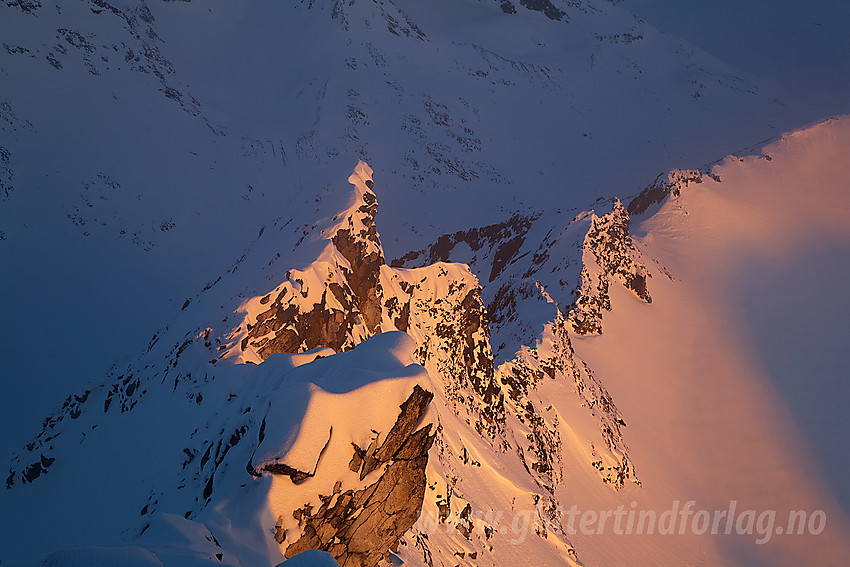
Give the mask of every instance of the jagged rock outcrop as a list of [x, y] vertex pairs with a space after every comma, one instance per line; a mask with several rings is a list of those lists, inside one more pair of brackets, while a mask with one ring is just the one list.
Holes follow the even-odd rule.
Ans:
[[[430, 424], [414, 431], [434, 395], [417, 385], [406, 402], [402, 404], [398, 418], [379, 448], [372, 448], [361, 457], [362, 450], [355, 446], [351, 470], [362, 479], [374, 470], [384, 469], [379, 479], [362, 489], [341, 491], [341, 484], [335, 485], [333, 494], [319, 497], [323, 504], [315, 511], [308, 505], [295, 511], [294, 516], [303, 528], [302, 536], [285, 548], [289, 557], [308, 549], [326, 550], [335, 557], [341, 566], [376, 566], [385, 556], [389, 549], [396, 547], [401, 536], [414, 525], [420, 514], [426, 486], [425, 468], [428, 462], [428, 452], [434, 440]], [[283, 542], [286, 534], [281, 534], [278, 541]]]
[[[88, 395], [69, 398], [68, 408], [50, 419], [28, 452], [16, 461], [8, 479], [30, 482], [53, 464], [53, 440], [71, 421], [97, 407], [113, 418], [136, 410], [148, 390], [161, 391], [160, 384], [191, 401], [192, 410], [202, 412], [211, 399], [220, 404], [225, 417], [212, 416], [187, 439], [172, 496], [167, 488], [154, 489], [142, 507], [142, 518], [158, 512], [166, 496], [179, 503], [187, 520], [202, 517], [234, 482], [271, 477], [274, 486], [295, 488], [300, 501], [276, 505], [275, 539], [287, 556], [308, 548], [328, 550], [343, 564], [376, 564], [393, 545], [410, 546], [428, 558], [448, 559], [457, 537], [464, 541], [463, 561], [468, 563], [490, 548], [496, 523], [481, 522], [477, 514], [514, 505], [496, 495], [460, 496], [483, 464], [510, 472], [518, 490], [513, 496], [535, 510], [538, 537], [556, 539], [570, 557], [576, 556], [560, 525], [559, 502], [567, 485], [564, 443], [575, 443], [604, 482], [617, 489], [636, 478], [621, 430], [625, 423], [604, 387], [573, 350], [569, 335], [571, 320], [562, 313], [552, 278], [574, 287], [573, 251], [604, 278], [631, 284], [641, 268], [628, 236], [628, 214], [616, 207], [607, 216], [581, 215], [564, 229], [540, 232], [539, 215], [518, 216], [498, 225], [456, 233], [423, 255], [434, 263], [412, 268], [386, 265], [376, 224], [377, 205], [371, 169], [361, 161], [348, 181], [354, 186], [353, 200], [343, 211], [302, 234], [318, 252], [313, 262], [287, 271], [283, 283], [242, 303], [238, 313], [223, 320], [224, 332], [203, 326], [179, 336], [165, 330], [153, 337], [144, 356]], [[383, 441], [379, 432], [364, 444], [353, 442], [344, 459], [327, 448], [341, 442], [335, 421], [314, 429], [315, 446], [298, 458], [280, 457], [268, 437], [286, 435], [270, 421], [275, 414], [267, 400], [272, 377], [215, 396], [214, 387], [227, 388], [215, 375], [244, 365], [226, 365], [226, 361], [259, 363], [259, 375], [277, 353], [290, 353], [289, 365], [314, 364], [390, 334], [397, 329], [408, 334], [410, 360], [426, 368], [433, 393], [416, 388]], [[440, 520], [458, 531], [435, 548], [428, 544], [427, 532], [412, 528], [425, 504], [438, 509]], [[527, 341], [497, 367], [491, 345], [491, 326], [483, 295], [486, 291], [500, 318], [496, 327], [504, 353], [507, 333]], [[483, 290], [467, 265], [445, 262], [459, 248], [473, 249], [475, 269], [483, 272], [490, 290]], [[336, 483], [320, 476], [328, 458], [346, 475]], [[562, 438], [578, 411], [582, 413], [581, 437]], [[432, 398], [436, 398], [433, 423], [415, 429]], [[550, 382], [559, 388], [559, 407], [541, 393]], [[422, 501], [428, 488], [432, 499]]]
[[504, 392], [506, 412], [520, 422], [513, 427], [516, 450], [526, 470], [550, 498], [563, 478], [561, 456], [563, 417], [536, 390], [546, 380], [572, 384], [574, 400], [597, 421], [598, 430], [587, 447], [588, 461], [605, 483], [619, 489], [627, 482], [638, 482], [621, 429], [626, 424], [605, 387], [574, 351], [569, 334], [583, 335], [601, 332], [603, 312], [611, 308], [608, 286], [615, 281], [645, 301], [652, 301], [646, 282], [650, 276], [629, 234], [629, 214], [618, 200], [614, 200], [608, 213], [585, 212], [575, 216], [556, 211], [514, 217], [503, 223], [442, 236], [427, 249], [411, 252], [392, 262], [395, 266], [422, 265], [423, 261], [464, 257], [474, 271], [489, 282], [483, 293], [498, 355], [496, 377]]
[[295, 353], [318, 347], [328, 347], [338, 352], [348, 350], [375, 333], [396, 330], [407, 332], [418, 342], [417, 362], [446, 379], [444, 395], [458, 410], [468, 412], [479, 431], [493, 437], [500, 432], [504, 422], [504, 397], [494, 374], [487, 319], [478, 281], [465, 265], [440, 262], [417, 269], [399, 269], [386, 265], [375, 219], [378, 208], [371, 168], [361, 161], [348, 181], [354, 186], [354, 201], [347, 209], [333, 218], [330, 226], [317, 231], [327, 244], [316, 262], [302, 270], [292, 269], [287, 272], [287, 280], [266, 295], [248, 300], [242, 308], [246, 313], [243, 324], [227, 337], [228, 355], [244, 361], [259, 362], [276, 352]]
[[534, 348], [524, 349], [512, 360], [501, 365], [497, 371], [498, 378], [507, 388], [507, 396], [513, 412], [526, 429], [524, 442], [519, 443], [518, 452], [523, 464], [539, 485], [553, 496], [556, 488], [564, 479], [561, 458], [561, 418], [548, 402], [540, 397], [536, 390], [541, 381], [554, 380], [574, 384], [576, 398], [598, 421], [603, 447], [597, 448], [592, 442], [590, 448], [593, 459], [590, 463], [599, 473], [603, 481], [619, 490], [628, 480], [639, 484], [621, 429], [626, 424], [610, 395], [591, 370], [576, 354], [568, 334], [569, 322], [560, 312], [555, 320], [546, 326], [541, 339]]
[[[617, 200], [608, 215], [581, 214], [560, 234], [551, 229], [538, 243], [534, 225], [541, 215], [518, 216], [497, 225], [447, 235], [429, 248], [386, 265], [374, 221], [377, 207], [370, 170], [361, 164], [349, 181], [356, 187], [356, 200], [348, 210], [332, 220], [339, 223], [320, 233], [329, 242], [318, 261], [302, 271], [290, 270], [286, 282], [267, 295], [246, 301], [244, 325], [227, 339], [238, 356], [263, 358], [282, 344], [277, 338], [300, 319], [331, 327], [332, 333], [313, 328], [313, 341], [289, 341], [290, 353], [321, 345], [344, 350], [378, 330], [404, 330], [418, 343], [414, 359], [442, 380], [440, 394], [450, 408], [500, 451], [512, 452], [540, 490], [533, 501], [539, 517], [541, 538], [551, 529], [558, 533], [559, 488], [566, 483], [561, 431], [566, 425], [563, 414], [537, 391], [544, 380], [565, 385], [575, 403], [594, 419], [598, 428], [583, 449], [602, 481], [618, 490], [627, 482], [639, 483], [621, 430], [626, 424], [605, 388], [573, 350], [568, 331], [575, 330], [570, 314], [563, 314], [544, 284], [533, 277], [551, 268], [566, 284], [571, 261], [559, 247], [569, 244], [581, 258], [582, 275], [593, 274], [598, 282], [618, 281], [646, 300], [651, 298], [641, 280], [645, 273], [630, 238], [628, 214]], [[535, 295], [553, 312], [548, 322], [528, 335], [540, 337], [496, 369], [490, 343], [490, 325], [478, 281], [463, 264], [444, 263], [460, 243], [472, 250], [477, 269], [505, 296], [517, 298], [499, 311], [501, 329], [516, 327], [516, 302]], [[381, 487], [379, 480], [362, 489], [340, 489], [322, 499], [320, 509], [301, 508], [297, 513], [303, 534], [287, 548], [287, 553], [311, 547], [329, 550], [343, 563], [363, 559], [358, 548], [343, 545], [336, 534], [349, 534], [364, 523], [389, 521], [350, 518], [352, 507], [372, 506], [370, 495]], [[379, 447], [376, 439], [367, 447], [354, 446], [349, 468], [362, 480], [387, 463], [390, 441]], [[472, 538], [471, 502], [457, 501], [458, 511], [451, 506], [450, 487], [444, 500], [437, 503], [442, 521], [452, 522], [466, 539]], [[471, 460], [465, 451], [453, 453], [437, 428], [430, 439], [438, 441], [438, 450], [447, 488], [457, 481], [455, 470]], [[579, 298], [569, 309], [605, 300], [608, 293], [571, 283]], [[427, 555], [431, 553], [423, 537], [413, 537], [413, 544]], [[417, 446], [431, 433], [424, 428], [411, 436]], [[402, 264], [427, 259], [419, 267], [403, 269]], [[404, 471], [401, 464], [385, 469], [389, 471]], [[366, 305], [380, 313], [366, 316]]]
[[651, 276], [645, 266], [635, 259], [636, 253], [634, 244], [629, 233], [629, 214], [617, 198], [610, 213], [600, 216], [593, 214], [591, 218], [591, 225], [585, 236], [582, 246], [583, 266], [581, 273], [581, 282], [577, 298], [568, 315], [574, 332], [581, 335], [602, 333], [602, 312], [611, 309], [609, 286], [611, 280], [616, 279], [636, 296], [644, 301], [651, 302], [651, 297], [647, 288], [647, 278]]
[[[535, 392], [541, 380], [556, 380], [573, 386], [577, 401], [599, 420], [598, 448], [591, 443], [587, 451], [602, 480], [618, 489], [628, 480], [636, 480], [620, 428], [624, 424], [609, 395], [575, 354], [569, 340], [567, 319], [559, 314], [544, 332], [545, 343], [519, 353], [511, 362], [496, 369], [490, 343], [490, 326], [478, 282], [465, 265], [442, 262], [459, 243], [464, 243], [489, 263], [488, 278], [498, 283], [525, 254], [521, 251], [537, 216], [516, 217], [505, 223], [458, 233], [442, 239], [427, 251], [411, 254], [409, 259], [425, 256], [431, 263], [415, 268], [401, 269], [402, 260], [386, 266], [375, 224], [377, 202], [373, 192], [372, 171], [361, 163], [349, 180], [355, 187], [355, 201], [346, 211], [331, 220], [336, 224], [320, 231], [327, 244], [318, 261], [302, 270], [289, 270], [287, 280], [270, 293], [244, 302], [244, 323], [226, 339], [230, 355], [260, 362], [278, 348], [297, 353], [321, 345], [344, 351], [377, 331], [402, 330], [416, 340], [415, 360], [441, 379], [440, 395], [451, 409], [499, 451], [512, 452], [540, 489], [536, 504], [543, 525], [558, 525], [556, 488], [564, 482], [560, 415]], [[341, 490], [323, 498], [320, 510], [301, 508], [297, 515], [304, 532], [286, 553], [310, 547], [324, 548], [346, 562], [353, 548], [342, 546], [327, 526], [332, 525], [347, 533], [363, 523], [348, 517], [352, 506], [364, 506], [376, 482], [364, 489]], [[386, 462], [389, 441], [379, 448], [375, 440], [367, 447], [355, 446], [349, 467], [363, 479]], [[548, 235], [530, 258], [538, 270], [550, 259], [547, 245], [557, 237]], [[447, 471], [454, 470], [454, 459], [470, 462], [440, 441], [439, 454]], [[283, 470], [296, 482], [306, 477], [306, 472]], [[310, 335], [299, 332], [300, 321], [310, 321]], [[428, 433], [422, 429], [411, 437], [418, 444]], [[451, 521], [463, 526], [472, 520], [459, 516]], [[444, 502], [446, 519], [458, 515]], [[512, 431], [505, 430], [509, 414], [515, 422]], [[533, 293], [547, 295], [538, 280]], [[364, 314], [377, 306], [380, 316]], [[439, 427], [431, 438], [439, 438]], [[421, 539], [415, 545], [426, 547]]]
[[[348, 227], [339, 229], [332, 239], [333, 245], [349, 263], [351, 270], [348, 281], [369, 333], [377, 332], [381, 317], [380, 296], [380, 269], [384, 262], [383, 251], [375, 224], [375, 217], [377, 213], [377, 199], [371, 191], [373, 184], [372, 179], [367, 179], [363, 182], [370, 191], [362, 194], [363, 203], [358, 207], [355, 213], [348, 216]], [[354, 214], [359, 216], [360, 226], [355, 229]]]
[[[372, 190], [371, 170], [362, 162], [349, 180], [355, 188], [354, 202], [349, 208], [332, 219], [332, 225], [321, 232], [327, 243], [322, 256], [304, 270], [290, 270], [285, 281], [265, 296], [249, 301], [244, 307], [248, 312], [245, 322], [230, 339], [238, 339], [240, 359], [258, 362], [275, 353], [294, 353], [318, 347], [329, 347], [338, 352], [348, 350], [369, 336], [381, 331], [381, 268], [384, 264], [383, 250], [374, 220], [377, 210], [377, 200]], [[240, 353], [247, 351], [247, 358]]]
[[478, 432], [495, 438], [502, 430], [504, 423], [504, 396], [493, 372], [493, 358], [489, 341], [489, 328], [477, 281], [465, 266], [441, 263], [430, 267], [410, 270], [398, 270], [385, 267], [383, 271], [383, 286], [390, 296], [385, 301], [386, 314], [384, 326], [389, 326], [398, 312], [406, 324], [401, 328], [417, 341], [419, 347], [416, 352], [416, 360], [427, 369], [444, 379], [444, 395], [455, 411], [467, 413]]

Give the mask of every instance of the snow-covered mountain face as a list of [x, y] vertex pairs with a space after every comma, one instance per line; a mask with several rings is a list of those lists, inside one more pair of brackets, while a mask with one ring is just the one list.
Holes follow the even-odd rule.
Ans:
[[615, 4], [628, 9], [661, 31], [686, 39], [724, 61], [734, 61], [735, 67], [768, 79], [780, 85], [815, 88], [834, 98], [837, 104], [850, 86], [850, 63], [838, 56], [850, 49], [850, 41], [844, 31], [850, 18], [850, 6], [842, 2], [820, 2], [803, 5], [793, 0], [754, 0], [744, 4], [730, 0], [718, 0], [710, 4], [696, 0], [680, 0], [673, 4], [659, 0], [614, 0]]
[[[148, 520], [179, 509], [186, 519], [221, 526], [220, 508], [258, 501], [242, 493], [247, 485], [267, 492], [260, 508], [248, 511], [258, 540], [273, 538], [279, 547], [272, 560], [312, 547], [329, 551], [343, 564], [375, 564], [391, 547], [402, 557], [450, 561], [460, 544], [473, 557], [486, 553], [498, 562], [518, 554], [548, 562], [577, 558], [560, 524], [558, 499], [567, 466], [616, 489], [637, 481], [620, 428], [625, 424], [604, 387], [575, 355], [568, 333], [571, 321], [555, 307], [538, 340], [518, 351], [512, 361], [497, 367], [490, 346], [489, 327], [478, 281], [466, 265], [439, 262], [412, 270], [387, 266], [374, 219], [378, 209], [371, 169], [362, 161], [348, 179], [354, 192], [349, 207], [316, 224], [303, 240], [318, 256], [304, 269], [286, 269], [284, 282], [234, 306], [233, 299], [215, 315], [215, 290], [229, 288], [225, 279], [183, 303], [181, 321], [155, 335], [141, 356], [100, 385], [73, 395], [43, 423], [41, 431], [14, 459], [5, 484], [11, 499], [26, 502], [62, 468], [91, 465], [89, 458], [115, 459], [127, 449], [160, 463], [172, 462], [171, 479], [151, 478], [149, 469], [141, 467], [125, 493], [128, 518], [140, 511], [145, 525], [123, 529], [123, 535], [143, 537]], [[523, 505], [537, 514], [538, 534], [524, 545], [488, 542], [499, 525], [475, 524], [475, 518]], [[393, 434], [385, 421], [415, 382], [428, 396], [402, 433]], [[352, 371], [362, 364], [362, 377], [309, 378], [310, 397], [290, 390], [305, 380], [282, 375], [280, 368], [297, 365], [308, 377], [325, 364]], [[122, 434], [128, 420], [156, 420], [176, 444], [161, 444], [156, 434], [128, 445]], [[105, 532], [118, 535], [112, 522], [95, 522], [64, 533], [65, 545]], [[455, 533], [431, 534], [424, 528], [409, 531], [421, 513], [444, 525], [467, 527]], [[385, 515], [370, 510], [371, 494], [414, 506]], [[256, 274], [275, 272], [276, 253], [264, 267], [244, 268], [266, 258], [251, 253], [239, 270]], [[499, 493], [486, 490], [493, 474], [468, 474], [483, 466], [503, 479]], [[82, 439], [95, 453], [85, 460], [64, 439]], [[408, 365], [391, 371], [387, 381], [383, 349]], [[536, 391], [543, 381], [552, 382], [557, 403]], [[432, 424], [412, 432], [433, 397], [429, 415]], [[241, 563], [253, 557], [225, 544], [223, 549]], [[74, 473], [61, 474], [85, 495], [98, 489], [83, 489]], [[588, 231], [588, 243], [605, 223], [595, 217]], [[325, 390], [337, 395], [336, 402], [322, 401]], [[158, 414], [167, 406], [176, 423]], [[390, 337], [393, 331], [405, 331], [404, 339]], [[277, 353], [306, 353], [281, 359]], [[538, 294], [552, 301], [540, 283]], [[561, 437], [569, 431], [568, 452]], [[350, 414], [356, 421], [345, 423], [341, 416]], [[187, 330], [193, 319], [204, 323]]]
[[[1, 562], [49, 560], [81, 563], [270, 565], [311, 547], [328, 551], [342, 565], [376, 564], [383, 557], [412, 564], [619, 564], [639, 558], [653, 564], [841, 563], [847, 559], [847, 496], [836, 473], [846, 464], [834, 457], [844, 424], [839, 319], [820, 320], [794, 310], [789, 326], [812, 320], [804, 350], [825, 358], [810, 388], [800, 388], [805, 355], [777, 358], [770, 340], [788, 342], [769, 313], [809, 284], [763, 287], [763, 274], [788, 274], [781, 257], [833, 275], [842, 262], [817, 259], [823, 241], [839, 260], [845, 249], [847, 119], [829, 121], [759, 150], [765, 158], [716, 158], [825, 115], [848, 111], [832, 90], [788, 88], [739, 71], [684, 41], [659, 32], [623, 8], [602, 2], [515, 1], [272, 3], [89, 1], [63, 3], [44, 1], [1, 4], [0, 107], [0, 256], [12, 277], [4, 280], [5, 443], [11, 457], [1, 504], [21, 521], [3, 537]], [[731, 500], [760, 511], [818, 510], [829, 517], [824, 532], [755, 543], [756, 535], [622, 535], [605, 526], [577, 532], [566, 510], [663, 510], [691, 500], [706, 510], [725, 510]], [[44, 540], [45, 513], [73, 520]], [[838, 289], [819, 285], [818, 314]], [[823, 386], [838, 406], [818, 411]], [[809, 210], [817, 228], [798, 219]]]
[[[779, 89], [642, 22], [626, 10], [603, 2], [553, 2], [564, 15], [556, 21], [518, 1], [508, 14], [496, 0], [296, 3], [56, 1], [2, 3], [3, 163], [2, 255], [5, 267], [23, 276], [3, 283], [9, 321], [1, 342], [16, 354], [9, 372], [22, 377], [12, 396], [47, 411], [61, 396], [45, 401], [31, 392], [52, 389], [57, 376], [96, 376], [121, 353], [133, 352], [167, 316], [166, 303], [176, 307], [227, 268], [262, 227], [275, 221], [330, 216], [343, 194], [338, 185], [360, 157], [383, 173], [383, 233], [389, 259], [426, 246], [442, 234], [504, 222], [516, 213], [527, 216], [551, 209], [583, 211], [599, 196], [631, 196], [669, 168], [693, 168], [805, 123], [848, 109], [825, 103], [815, 84], [808, 92]], [[11, 332], [30, 319], [31, 304], [50, 312], [50, 332], [65, 339], [53, 342], [49, 358], [23, 333]], [[16, 416], [35, 428], [36, 417]], [[53, 286], [61, 272], [63, 295]]]

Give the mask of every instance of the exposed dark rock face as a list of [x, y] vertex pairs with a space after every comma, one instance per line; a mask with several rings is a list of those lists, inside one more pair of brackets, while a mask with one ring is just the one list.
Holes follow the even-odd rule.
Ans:
[[378, 205], [369, 180], [366, 191], [359, 193], [357, 202], [342, 216], [330, 241], [335, 251], [333, 263], [322, 277], [321, 289], [310, 289], [309, 274], [292, 270], [287, 274], [288, 280], [259, 302], [264, 306], [274, 297], [267, 309], [257, 315], [254, 321], [246, 321], [247, 330], [240, 342], [241, 351], [252, 347], [263, 360], [274, 353], [294, 353], [318, 347], [329, 347], [338, 352], [348, 350], [367, 337], [381, 331], [381, 268], [384, 264], [383, 251], [375, 223]]
[[456, 245], [467, 244], [474, 253], [481, 251], [482, 255], [495, 252], [491, 265], [488, 282], [492, 282], [499, 276], [507, 264], [513, 260], [524, 241], [527, 232], [539, 215], [525, 216], [515, 215], [506, 221], [479, 228], [475, 228], [441, 236], [435, 243], [426, 249], [410, 252], [391, 262], [391, 266], [396, 267], [429, 265], [438, 262], [449, 262]]
[[[567, 21], [566, 13], [552, 4], [551, 0], [518, 0], [520, 5], [529, 10], [541, 12], [549, 19]], [[513, 2], [509, 0], [500, 0], [501, 9], [508, 14], [516, 14], [517, 10]]]
[[255, 347], [263, 360], [274, 353], [292, 353], [327, 345], [337, 351], [346, 350], [352, 346], [349, 340], [349, 330], [358, 323], [359, 311], [350, 288], [346, 290], [337, 284], [329, 289], [334, 296], [347, 310], [332, 309], [327, 304], [327, 292], [323, 293], [320, 302], [315, 304], [311, 310], [302, 312], [298, 304], [298, 299], [286, 288], [279, 293], [268, 310], [257, 317], [256, 324], [251, 326], [241, 343], [243, 351], [249, 344]]
[[519, 3], [527, 9], [544, 13], [547, 18], [554, 20], [560, 20], [564, 19], [566, 15], [564, 11], [553, 5], [550, 0], [519, 0]]
[[[414, 525], [421, 511], [426, 485], [425, 469], [428, 461], [428, 452], [434, 440], [430, 424], [414, 432], [434, 395], [417, 385], [407, 401], [403, 403], [397, 420], [381, 446], [360, 459], [361, 474], [369, 462], [372, 471], [385, 467], [380, 479], [363, 489], [342, 491], [339, 482], [330, 496], [319, 496], [323, 504], [314, 513], [309, 505], [295, 511], [294, 516], [303, 527], [303, 535], [285, 549], [288, 557], [309, 549], [326, 550], [335, 557], [341, 566], [376, 566], [390, 549], [396, 546], [402, 535]], [[355, 447], [355, 458], [360, 450]]]
[[593, 217], [582, 247], [583, 252], [591, 254], [594, 260], [593, 264], [586, 261], [581, 273], [582, 278], [579, 295], [568, 315], [575, 332], [582, 335], [602, 333], [602, 311], [611, 309], [608, 287], [610, 278], [615, 278], [639, 298], [649, 303], [651, 299], [646, 283], [649, 274], [646, 268], [635, 259], [635, 248], [629, 232], [630, 219], [628, 213], [619, 200], [615, 200], [613, 210], [606, 215]]
[[[413, 270], [399, 270], [386, 265], [375, 219], [379, 207], [369, 178], [365, 189], [357, 189], [359, 199], [336, 220], [335, 232], [328, 237], [333, 248], [328, 256], [334, 263], [303, 271], [289, 270], [288, 281], [257, 301], [258, 308], [263, 310], [254, 318], [248, 317], [231, 338], [233, 346], [241, 351], [253, 350], [261, 361], [276, 352], [291, 353], [327, 346], [338, 352], [348, 350], [375, 333], [396, 330], [407, 332], [417, 341], [416, 361], [446, 379], [446, 397], [457, 407], [468, 411], [478, 431], [493, 437], [501, 431], [504, 421], [504, 397], [494, 373], [488, 323], [479, 284], [465, 266], [438, 263], [460, 241], [480, 249], [508, 236], [521, 243], [523, 231], [531, 224], [529, 219], [516, 217], [502, 224], [457, 234], [455, 239], [428, 251], [435, 264]], [[499, 259], [504, 265], [516, 252], [516, 246], [497, 246]], [[309, 279], [320, 271], [323, 275], [322, 289], [311, 289]]]
[[292, 479], [293, 483], [298, 484], [311, 477], [315, 474], [298, 470], [282, 463], [271, 463], [262, 467], [262, 471], [277, 475], [284, 475], [288, 476]]
[[[381, 316], [380, 297], [380, 268], [384, 263], [383, 251], [374, 220], [377, 213], [378, 204], [374, 193], [368, 192], [363, 194], [363, 202], [356, 211], [359, 215], [363, 228], [356, 234], [353, 228], [340, 229], [332, 240], [335, 247], [348, 261], [351, 267], [348, 283], [353, 291], [358, 306], [370, 333], [378, 332]], [[370, 179], [366, 185], [371, 189], [372, 183]]]
[[504, 12], [508, 14], [514, 14], [516, 13], [516, 9], [512, 2], [508, 0], [503, 0], [501, 4], [501, 7]]
[[[494, 345], [507, 360], [495, 372], [506, 414], [515, 416], [523, 426], [513, 432], [518, 456], [530, 475], [554, 500], [554, 489], [563, 479], [559, 417], [535, 390], [543, 380], [554, 380], [573, 383], [580, 403], [593, 414], [599, 425], [599, 437], [588, 446], [593, 457], [590, 465], [597, 469], [603, 481], [619, 489], [628, 481], [638, 482], [621, 429], [625, 423], [605, 388], [574, 351], [568, 333], [593, 334], [602, 332], [602, 313], [611, 308], [609, 288], [612, 282], [621, 284], [644, 301], [652, 301], [647, 284], [650, 273], [643, 265], [629, 233], [629, 215], [619, 201], [614, 201], [611, 212], [600, 216], [592, 212], [577, 215], [545, 214], [516, 217], [502, 223], [442, 236], [429, 248], [409, 253], [394, 261], [394, 265], [419, 265], [426, 261], [464, 259], [482, 277], [490, 277], [488, 314], [492, 332], [504, 342], [509, 334], [517, 342]], [[551, 318], [525, 319], [526, 313], [541, 309], [549, 310]], [[458, 247], [463, 242], [473, 253], [471, 260], [465, 246]], [[557, 221], [569, 223], [559, 228]], [[561, 310], [559, 298], [567, 308]]]
[[374, 456], [377, 460], [386, 462], [395, 457], [400, 451], [402, 447], [409, 439], [411, 434], [433, 398], [433, 394], [424, 390], [417, 385], [409, 398], [401, 406], [401, 412], [396, 422], [381, 447]]
[[504, 329], [513, 335], [514, 344], [507, 345], [502, 339], [492, 344], [497, 358], [499, 354], [512, 356], [518, 346], [523, 344], [531, 345], [540, 332], [540, 326], [529, 327], [518, 321], [518, 304], [529, 297], [540, 295], [534, 277], [540, 270], [556, 272], [570, 268], [569, 259], [564, 259], [564, 265], [552, 265], [561, 261], [550, 258], [549, 249], [562, 236], [550, 230], [541, 241], [537, 241], [543, 234], [536, 237], [528, 235], [533, 227], [546, 222], [540, 213], [523, 215], [515, 215], [503, 222], [440, 236], [435, 243], [424, 249], [412, 251], [392, 261], [392, 266], [403, 267], [422, 266], [441, 261], [461, 261], [467, 264], [482, 282], [487, 282], [488, 288], [485, 299], [489, 330], [494, 336]]

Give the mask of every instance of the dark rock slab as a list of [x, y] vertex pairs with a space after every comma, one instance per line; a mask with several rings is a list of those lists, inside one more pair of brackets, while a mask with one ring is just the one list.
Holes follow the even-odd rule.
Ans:
[[383, 560], [389, 550], [397, 545], [402, 535], [412, 527], [420, 515], [426, 487], [425, 469], [428, 461], [428, 452], [434, 440], [430, 424], [414, 431], [434, 395], [417, 385], [408, 399], [403, 403], [397, 420], [378, 450], [376, 439], [365, 452], [356, 446], [349, 468], [353, 471], [362, 465], [361, 474], [368, 464], [372, 471], [387, 466], [378, 480], [363, 489], [342, 491], [338, 482], [331, 497], [320, 496], [323, 505], [314, 512], [309, 505], [295, 511], [294, 516], [302, 526], [303, 532], [300, 538], [287, 547], [285, 556], [290, 557], [309, 549], [317, 549], [330, 552], [341, 566], [376, 566]]

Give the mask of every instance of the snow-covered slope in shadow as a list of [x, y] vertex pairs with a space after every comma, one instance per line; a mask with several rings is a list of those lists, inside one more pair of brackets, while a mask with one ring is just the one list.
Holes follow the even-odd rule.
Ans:
[[[754, 347], [773, 387], [788, 409], [814, 459], [814, 464], [824, 476], [846, 514], [850, 514], [850, 493], [844, 480], [850, 457], [846, 452], [836, 449], [844, 444], [850, 424], [845, 406], [847, 401], [847, 378], [850, 374], [850, 358], [846, 354], [846, 344], [841, 338], [850, 336], [850, 302], [845, 301], [845, 287], [850, 278], [850, 246], [841, 239], [826, 239], [821, 243], [813, 243], [807, 252], [780, 259], [752, 260], [736, 285], [739, 295], [739, 306]], [[776, 324], [777, 316], [783, 324]]]

